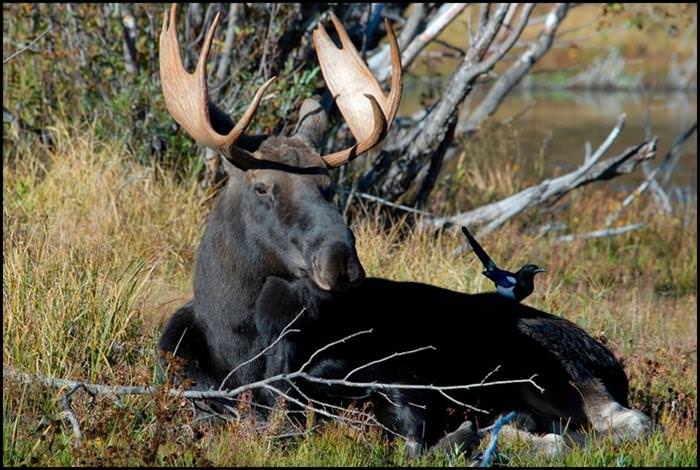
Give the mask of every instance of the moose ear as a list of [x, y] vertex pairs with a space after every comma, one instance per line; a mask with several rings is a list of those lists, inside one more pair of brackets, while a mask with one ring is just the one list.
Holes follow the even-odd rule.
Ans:
[[321, 148], [327, 125], [327, 114], [319, 102], [314, 99], [308, 98], [302, 104], [299, 114], [299, 120], [293, 135], [302, 140], [312, 148], [318, 152]]

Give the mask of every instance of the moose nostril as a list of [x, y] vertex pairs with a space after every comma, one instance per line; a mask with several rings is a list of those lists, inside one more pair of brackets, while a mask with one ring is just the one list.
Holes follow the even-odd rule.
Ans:
[[364, 279], [365, 274], [363, 269], [352, 246], [342, 242], [325, 243], [314, 258], [312, 263], [313, 271], [313, 277], [317, 285], [325, 290], [333, 290], [340, 291], [356, 285]]

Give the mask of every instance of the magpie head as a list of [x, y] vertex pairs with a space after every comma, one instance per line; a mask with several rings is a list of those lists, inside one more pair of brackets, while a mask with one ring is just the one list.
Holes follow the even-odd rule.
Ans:
[[529, 279], [534, 279], [535, 274], [542, 272], [546, 272], [546, 269], [537, 266], [533, 264], [527, 264], [521, 268], [517, 273], [517, 278], [522, 280]]

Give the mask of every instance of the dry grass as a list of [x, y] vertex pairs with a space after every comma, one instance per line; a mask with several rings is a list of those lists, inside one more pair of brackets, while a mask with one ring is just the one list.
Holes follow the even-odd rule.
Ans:
[[[97, 141], [91, 128], [75, 129], [60, 125], [54, 131], [57, 148], [52, 154], [33, 142], [5, 146], [3, 165], [3, 364], [25, 371], [112, 384], [142, 384], [153, 381], [157, 332], [164, 318], [192, 294], [190, 285], [195, 252], [207, 212], [193, 178], [180, 180], [158, 167], [134, 164], [125, 142]], [[697, 261], [695, 207], [690, 225], [681, 226], [680, 217], [655, 215], [649, 199], [643, 198], [626, 211], [620, 224], [648, 219], [648, 228], [613, 238], [558, 244], [523, 230], [522, 221], [544, 220], [544, 216], [529, 213], [482, 241], [497, 262], [514, 268], [529, 261], [547, 267], [548, 273], [538, 278], [536, 292], [526, 303], [572, 319], [607, 344], [623, 360], [631, 380], [633, 404], [651, 415], [661, 427], [649, 439], [616, 450], [606, 445], [577, 450], [551, 465], [697, 465], [697, 331], [696, 278]], [[8, 465], [392, 465], [449, 464], [444, 455], [408, 462], [402, 456], [400, 444], [383, 442], [373, 430], [359, 433], [335, 424], [301, 439], [270, 439], [278, 431], [273, 425], [258, 430], [249, 422], [218, 426], [195, 425], [185, 402], [132, 397], [119, 402], [100, 397], [94, 404], [83, 392], [76, 394], [74, 407], [84, 432], [83, 446], [74, 449], [70, 426], [61, 418], [60, 392], [3, 380], [3, 464]], [[361, 259], [369, 275], [428, 282], [468, 293], [491, 289], [474, 254], [453, 257], [452, 250], [463, 241], [461, 234], [399, 233], [398, 228], [383, 233], [373, 217], [364, 217], [353, 224]], [[556, 216], [576, 231], [595, 230], [621, 196], [591, 188], [573, 195], [557, 208]], [[523, 456], [516, 447], [503, 452], [513, 465], [538, 465], [544, 462]], [[483, 178], [485, 188], [496, 178], [510, 181], [509, 175], [486, 174], [474, 165], [466, 174]]]

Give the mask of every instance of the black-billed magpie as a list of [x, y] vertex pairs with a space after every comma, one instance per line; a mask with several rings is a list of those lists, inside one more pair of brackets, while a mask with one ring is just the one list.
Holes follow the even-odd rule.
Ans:
[[503, 296], [518, 301], [523, 300], [533, 292], [534, 288], [534, 278], [535, 274], [547, 271], [533, 264], [526, 264], [516, 273], [512, 273], [498, 268], [495, 263], [487, 254], [468, 230], [466, 227], [462, 227], [462, 231], [466, 237], [485, 268], [482, 273], [494, 282], [498, 293]]

